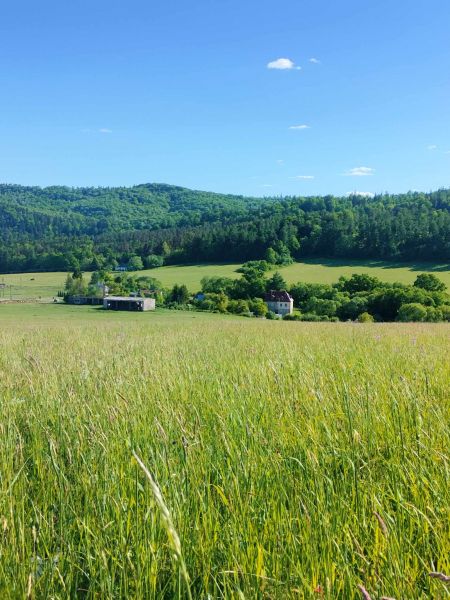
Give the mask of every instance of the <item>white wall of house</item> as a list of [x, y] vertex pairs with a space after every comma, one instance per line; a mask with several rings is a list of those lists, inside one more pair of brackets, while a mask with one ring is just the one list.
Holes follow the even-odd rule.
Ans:
[[270, 301], [266, 302], [268, 309], [276, 314], [282, 315], [289, 314], [293, 314], [293, 300], [291, 299], [290, 301], [276, 302], [272, 302]]

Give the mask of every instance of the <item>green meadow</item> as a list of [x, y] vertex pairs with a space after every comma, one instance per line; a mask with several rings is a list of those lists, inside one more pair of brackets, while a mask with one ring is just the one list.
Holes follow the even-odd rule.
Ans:
[[[334, 283], [342, 276], [350, 276], [354, 273], [366, 273], [388, 282], [399, 281], [406, 284], [413, 283], [418, 274], [424, 272], [432, 272], [445, 282], [450, 290], [450, 265], [441, 265], [426, 263], [405, 264], [379, 261], [341, 261], [334, 259], [326, 260], [318, 259], [295, 263], [278, 269], [289, 284], [301, 281], [312, 283]], [[176, 283], [184, 283], [192, 291], [200, 290], [200, 281], [205, 276], [216, 276], [237, 277], [241, 275], [235, 271], [241, 265], [237, 264], [220, 265], [167, 266], [145, 272], [156, 277], [166, 286], [171, 286]]]
[[[340, 276], [350, 276], [354, 273], [367, 273], [387, 282], [393, 282], [397, 281], [408, 284], [413, 283], [418, 274], [425, 272], [431, 272], [437, 275], [450, 288], [450, 265], [429, 263], [399, 263], [376, 261], [346, 261], [317, 259], [293, 264], [279, 269], [288, 283], [295, 283], [299, 281], [314, 283], [335, 283]], [[236, 278], [240, 276], [236, 271], [240, 264], [208, 264], [206, 265], [168, 266], [139, 272], [140, 275], [149, 275], [160, 280], [165, 287], [171, 287], [175, 284], [185, 284], [191, 292], [199, 291], [201, 279], [206, 276], [222, 276]], [[8, 298], [11, 292], [12, 298], [39, 298], [46, 299], [56, 295], [64, 286], [65, 278], [65, 273], [27, 273], [23, 274], [0, 275], [0, 283], [11, 285], [13, 289], [0, 290], [0, 297]]]
[[94, 308], [46, 304], [0, 306], [0, 597], [6, 599], [127, 598], [230, 598], [263, 599], [306, 598], [350, 599], [362, 597], [358, 585], [363, 585], [374, 599], [448, 598], [448, 586], [428, 573], [450, 571], [450, 498], [448, 450], [450, 446], [450, 366], [447, 358], [450, 328], [448, 324], [414, 324], [294, 323], [165, 310], [148, 313], [111, 313]]

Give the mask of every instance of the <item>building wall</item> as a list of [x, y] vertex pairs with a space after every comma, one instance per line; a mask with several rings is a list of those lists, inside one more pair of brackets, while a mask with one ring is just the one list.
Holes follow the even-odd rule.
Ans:
[[156, 302], [154, 298], [145, 298], [144, 301], [144, 306], [143, 310], [145, 311], [150, 310], [155, 310], [156, 306]]
[[155, 299], [151, 298], [123, 298], [105, 297], [103, 301], [103, 305], [105, 309], [112, 310], [137, 311], [144, 311], [155, 310], [156, 304]]
[[266, 302], [268, 309], [276, 314], [282, 315], [289, 314], [293, 313], [293, 299], [289, 302], [269, 302], [271, 301]]

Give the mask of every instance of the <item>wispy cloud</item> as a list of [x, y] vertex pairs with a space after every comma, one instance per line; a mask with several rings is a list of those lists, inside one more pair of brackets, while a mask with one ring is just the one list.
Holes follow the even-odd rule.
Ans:
[[431, 144], [427, 146], [427, 149], [430, 150], [435, 150], [439, 147], [438, 146], [434, 144]]
[[298, 180], [310, 180], [314, 179], [314, 176], [312, 175], [296, 175], [298, 176], [291, 177], [291, 179]]
[[279, 58], [272, 61], [267, 64], [267, 69], [288, 70], [301, 70], [301, 67], [295, 65], [294, 61], [288, 58]]
[[310, 126], [305, 124], [302, 124], [298, 125], [294, 125], [289, 127], [290, 130], [305, 130], [310, 128]]
[[357, 177], [365, 176], [369, 176], [373, 175], [375, 170], [374, 169], [369, 167], [362, 166], [360, 167], [356, 167], [351, 169], [344, 173], [344, 175], [349, 176], [359, 176]]
[[92, 128], [85, 128], [81, 130], [84, 133], [95, 133], [108, 134], [112, 133], [112, 130], [108, 128], [90, 129]]
[[313, 57], [309, 59], [309, 62], [315, 64], [320, 64], [321, 61], [318, 59]]
[[282, 165], [284, 164], [284, 160], [283, 159], [280, 159], [276, 160], [276, 162], [278, 165]]
[[370, 198], [372, 198], [376, 195], [372, 192], [364, 191], [358, 191], [354, 190], [356, 191], [347, 192], [346, 196], [360, 196]]
[[264, 188], [271, 188], [274, 186], [271, 184], [263, 184], [259, 187]]

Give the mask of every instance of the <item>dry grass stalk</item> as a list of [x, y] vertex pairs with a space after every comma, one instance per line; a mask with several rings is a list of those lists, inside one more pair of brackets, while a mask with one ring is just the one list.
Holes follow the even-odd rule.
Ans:
[[138, 464], [143, 471], [149, 482], [156, 502], [160, 511], [161, 517], [164, 525], [172, 548], [180, 565], [180, 569], [187, 587], [188, 597], [191, 598], [190, 587], [190, 581], [182, 554], [181, 543], [177, 532], [174, 526], [170, 512], [164, 500], [160, 489], [150, 472], [134, 450], [132, 454]]
[[381, 516], [377, 511], [374, 511], [374, 515], [376, 518], [384, 535], [387, 537], [388, 533], [388, 529], [386, 524], [382, 517]]
[[364, 599], [365, 600], [371, 600], [371, 597], [368, 592], [363, 585], [359, 584], [357, 587], [361, 592], [362, 596]]
[[430, 572], [429, 575], [431, 577], [439, 580], [445, 583], [449, 583], [450, 581], [450, 576], [443, 574], [445, 573], [439, 572]]

